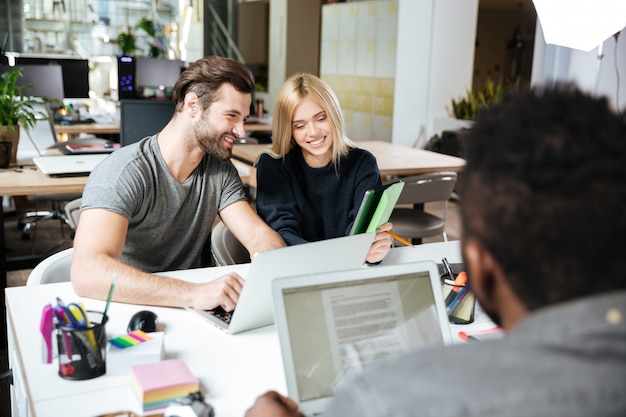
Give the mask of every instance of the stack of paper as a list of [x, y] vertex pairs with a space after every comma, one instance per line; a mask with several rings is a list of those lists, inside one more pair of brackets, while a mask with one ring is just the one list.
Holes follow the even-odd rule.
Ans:
[[173, 400], [177, 398], [184, 397], [192, 393], [199, 391], [199, 381], [190, 371], [187, 366], [182, 360], [176, 359], [171, 359], [158, 362], [135, 365], [130, 367], [130, 378], [134, 391], [143, 407], [144, 412], [165, 407]]

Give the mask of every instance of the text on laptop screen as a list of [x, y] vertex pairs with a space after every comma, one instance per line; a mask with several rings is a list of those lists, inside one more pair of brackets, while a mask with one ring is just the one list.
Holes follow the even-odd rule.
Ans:
[[397, 355], [422, 346], [443, 343], [429, 272], [417, 272], [407, 274], [370, 279], [326, 284], [306, 287], [282, 289], [288, 329], [300, 400], [331, 396], [338, 383], [351, 373], [359, 371], [369, 362]]

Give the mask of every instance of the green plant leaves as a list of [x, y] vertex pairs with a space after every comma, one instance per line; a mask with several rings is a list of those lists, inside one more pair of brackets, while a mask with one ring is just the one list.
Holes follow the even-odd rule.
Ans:
[[463, 120], [473, 120], [478, 112], [489, 107], [500, 100], [506, 94], [510, 91], [517, 88], [518, 82], [507, 86], [500, 81], [496, 82], [488, 78], [483, 85], [481, 89], [471, 91], [466, 89], [466, 97], [461, 98], [459, 101], [452, 99], [452, 109], [455, 118]]
[[23, 126], [27, 130], [34, 126], [38, 117], [48, 117], [43, 113], [35, 110], [34, 105], [37, 100], [24, 96], [22, 92], [23, 88], [31, 87], [33, 86], [22, 86], [18, 85], [18, 80], [22, 75], [22, 69], [18, 67], [11, 71], [1, 74], [2, 83], [0, 87], [0, 125], [5, 125], [12, 129], [19, 125]]

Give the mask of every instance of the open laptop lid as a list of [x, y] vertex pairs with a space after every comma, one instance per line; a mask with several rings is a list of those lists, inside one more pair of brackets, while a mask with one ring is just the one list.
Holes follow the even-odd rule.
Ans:
[[[38, 157], [43, 155], [49, 147], [54, 146], [57, 142], [56, 134], [52, 120], [39, 115], [35, 121], [34, 125], [28, 129], [22, 129], [17, 151], [17, 161], [18, 165], [29, 165], [33, 163], [33, 158]], [[47, 114], [47, 110], [45, 104], [41, 103], [37, 103], [33, 105], [34, 110], [43, 114]]]
[[252, 259], [248, 273], [235, 310], [228, 325], [205, 310], [189, 309], [207, 320], [221, 329], [233, 334], [272, 324], [274, 320], [273, 316], [271, 283], [273, 279], [280, 277], [344, 270], [362, 267], [374, 237], [375, 233], [369, 233], [337, 238], [286, 247], [257, 253]]
[[287, 387], [289, 396], [296, 400], [305, 416], [322, 413], [331, 399], [335, 388], [352, 374], [359, 371], [369, 362], [401, 354], [427, 345], [452, 343], [436, 264], [430, 261], [387, 266], [377, 266], [346, 271], [290, 277], [274, 280], [272, 286], [276, 325], [280, 341]]
[[78, 176], [87, 176], [100, 162], [106, 158], [110, 154], [86, 154], [84, 155], [71, 155], [49, 156], [44, 156], [33, 158], [33, 161], [42, 173], [55, 177]]

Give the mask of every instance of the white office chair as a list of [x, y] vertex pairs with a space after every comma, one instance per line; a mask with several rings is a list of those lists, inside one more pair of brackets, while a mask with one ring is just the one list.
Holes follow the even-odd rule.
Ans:
[[81, 198], [77, 198], [67, 203], [64, 208], [66, 215], [73, 232], [75, 232], [77, 228], [80, 214], [80, 208], [82, 201], [82, 196]]
[[67, 248], [48, 257], [38, 264], [31, 272], [26, 283], [27, 286], [38, 285], [70, 281], [70, 269], [73, 252], [73, 248]]

